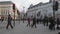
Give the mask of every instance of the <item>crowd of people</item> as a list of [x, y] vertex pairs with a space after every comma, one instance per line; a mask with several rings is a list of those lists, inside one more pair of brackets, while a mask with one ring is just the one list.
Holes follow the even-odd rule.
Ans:
[[[43, 19], [39, 18], [41, 19], [36, 19], [36, 17], [35, 17], [31, 20], [34, 22], [30, 25], [30, 18], [28, 18], [28, 24], [27, 25], [31, 26], [31, 27], [35, 26], [35, 29], [37, 27], [36, 24], [43, 24], [44, 26], [48, 26], [50, 30], [56, 30], [54, 29], [60, 30], [60, 19], [59, 18], [55, 18], [54, 20], [54, 17], [50, 17], [44, 16], [44, 18]], [[56, 24], [57, 27], [55, 27]]]
[[[30, 23], [31, 19], [29, 18], [27, 19], [28, 23], [27, 26], [31, 27], [32, 29], [33, 27], [37, 28], [36, 24], [43, 24], [44, 26], [48, 26], [50, 30], [56, 30], [54, 29], [60, 30], [60, 19], [59, 18], [55, 18], [54, 20], [54, 17], [50, 17], [44, 16], [44, 18], [42, 20], [41, 18], [37, 19], [36, 18], [35, 16], [32, 20], [33, 21], [32, 24]], [[10, 14], [8, 16], [8, 22], [6, 28], [7, 30], [9, 26], [10, 25], [13, 30], [13, 27], [11, 23], [12, 18]], [[2, 20], [1, 21], [5, 20], [3, 18], [5, 17], [1, 17]], [[57, 25], [56, 29], [55, 26], [55, 25]], [[24, 24], [24, 19], [23, 22]]]

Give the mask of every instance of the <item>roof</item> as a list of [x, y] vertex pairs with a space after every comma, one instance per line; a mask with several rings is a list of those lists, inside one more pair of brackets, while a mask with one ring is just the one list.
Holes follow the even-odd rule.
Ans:
[[0, 5], [7, 4], [13, 4], [13, 2], [11, 1], [0, 1]]
[[29, 9], [33, 8], [33, 7], [45, 5], [51, 3], [49, 2], [45, 3], [39, 3], [33, 6], [28, 8]]

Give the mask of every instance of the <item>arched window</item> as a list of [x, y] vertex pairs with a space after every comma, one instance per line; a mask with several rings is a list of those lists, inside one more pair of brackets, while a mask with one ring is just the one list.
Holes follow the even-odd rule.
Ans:
[[39, 11], [37, 14], [38, 18], [39, 17], [41, 12]]

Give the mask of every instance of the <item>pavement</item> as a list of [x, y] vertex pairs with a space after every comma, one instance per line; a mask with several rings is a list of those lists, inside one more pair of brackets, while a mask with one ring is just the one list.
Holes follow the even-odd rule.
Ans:
[[[0, 34], [57, 34], [60, 30], [54, 30], [56, 31], [52, 30], [54, 31], [48, 30], [50, 29], [46, 26], [43, 26], [43, 24], [39, 24], [38, 23], [37, 28], [34, 28], [33, 26], [33, 28], [25, 26], [27, 25], [27, 21], [24, 22], [24, 23], [21, 21], [17, 21], [15, 22], [15, 26], [12, 30], [9, 26], [9, 29], [8, 30], [6, 29], [7, 21], [1, 22], [0, 20]], [[13, 22], [12, 20], [12, 24], [13, 26]], [[32, 24], [32, 21], [31, 22]]]

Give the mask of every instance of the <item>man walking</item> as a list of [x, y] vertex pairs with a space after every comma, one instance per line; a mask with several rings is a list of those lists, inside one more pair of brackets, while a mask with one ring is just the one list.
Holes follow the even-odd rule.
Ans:
[[60, 26], [60, 21], [58, 17], [57, 19], [57, 29], [59, 30], [60, 29], [59, 24]]
[[51, 17], [50, 22], [49, 29], [51, 30], [55, 30], [55, 19], [54, 21], [53, 17]]
[[32, 27], [35, 26], [36, 29], [36, 18], [34, 16], [33, 20]]
[[13, 27], [11, 23], [12, 18], [9, 13], [8, 18], [8, 23], [6, 27], [7, 30], [9, 26], [10, 25], [13, 30]]
[[30, 26], [30, 18], [28, 18], [28, 22], [27, 26]]

